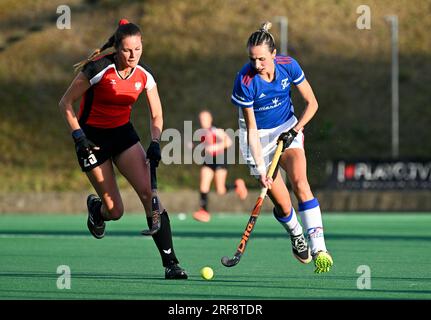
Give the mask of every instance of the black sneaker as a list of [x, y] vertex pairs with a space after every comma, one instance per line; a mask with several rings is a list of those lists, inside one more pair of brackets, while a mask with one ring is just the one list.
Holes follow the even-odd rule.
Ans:
[[165, 279], [187, 279], [188, 277], [186, 271], [176, 264], [173, 264], [165, 268]]
[[295, 236], [291, 235], [292, 252], [293, 252], [294, 257], [302, 263], [306, 264], [310, 262], [311, 262], [312, 258], [309, 247], [307, 243], [303, 234], [299, 234], [301, 235]]
[[87, 223], [88, 228], [90, 232], [95, 238], [100, 239], [104, 237], [105, 233], [105, 223], [102, 218], [100, 210], [102, 203], [101, 199], [94, 194], [90, 194], [87, 199], [88, 216]]

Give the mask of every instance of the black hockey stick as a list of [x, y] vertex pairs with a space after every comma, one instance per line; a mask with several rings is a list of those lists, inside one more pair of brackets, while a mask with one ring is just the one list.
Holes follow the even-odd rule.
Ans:
[[[242, 238], [232, 259], [227, 256], [221, 257], [221, 262], [224, 266], [229, 267], [234, 266], [238, 264], [246, 248], [246, 246], [261, 210], [263, 202], [269, 188], [263, 187], [257, 200], [246, 227], [243, 233]], [[267, 174], [267, 177], [272, 177], [276, 169], [281, 155], [283, 151], [283, 140], [279, 140], [272, 162]]]
[[143, 236], [144, 235], [148, 236], [153, 235], [159, 231], [161, 227], [160, 212], [158, 197], [157, 190], [157, 185], [156, 166], [151, 160], [150, 162], [150, 170], [151, 186], [152, 198], [151, 196], [152, 212], [152, 224], [151, 229], [147, 230], [144, 230], [141, 232]]

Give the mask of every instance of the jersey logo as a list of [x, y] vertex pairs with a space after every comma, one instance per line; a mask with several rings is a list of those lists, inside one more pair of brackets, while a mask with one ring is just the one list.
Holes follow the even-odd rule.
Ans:
[[140, 82], [135, 82], [135, 88], [138, 92], [139, 91], [142, 85], [142, 83]]
[[111, 79], [110, 82], [111, 85], [116, 85], [116, 80], [115, 79]]
[[264, 97], [267, 96], [263, 93], [261, 93], [261, 96], [260, 94], [259, 99]]
[[261, 111], [270, 110], [276, 108], [282, 105], [282, 101], [281, 103], [278, 97], [277, 97], [273, 99], [272, 100], [272, 105], [263, 106], [256, 109], [259, 111]]
[[288, 80], [288, 78], [286, 78], [281, 81], [282, 90], [283, 90], [289, 86], [290, 84]]

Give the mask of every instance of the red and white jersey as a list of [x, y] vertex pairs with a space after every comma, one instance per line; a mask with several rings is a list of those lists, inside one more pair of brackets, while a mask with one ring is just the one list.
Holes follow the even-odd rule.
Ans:
[[[206, 146], [213, 147], [219, 142], [220, 142], [220, 138], [217, 134], [217, 128], [213, 126], [213, 127], [206, 129], [205, 128], [205, 133], [206, 134], [201, 137], [201, 142], [206, 144]], [[215, 156], [224, 152], [224, 150], [220, 150], [216, 151], [217, 150], [211, 150], [211, 148], [208, 148], [212, 151], [209, 151], [209, 152], [211, 156]]]
[[152, 89], [156, 84], [154, 77], [148, 67], [140, 63], [135, 67], [127, 78], [123, 79], [119, 75], [114, 62], [114, 54], [109, 54], [86, 64], [82, 71], [89, 81], [91, 86], [85, 93], [81, 101], [78, 118], [81, 125], [85, 124], [96, 127], [103, 128], [111, 128], [118, 127], [125, 124], [130, 121], [132, 106], [137, 100], [142, 91]]

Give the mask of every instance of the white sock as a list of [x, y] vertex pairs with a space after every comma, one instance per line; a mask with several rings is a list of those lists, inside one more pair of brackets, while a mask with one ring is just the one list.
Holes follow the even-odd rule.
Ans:
[[315, 198], [298, 204], [299, 208], [298, 208], [301, 218], [303, 224], [307, 234], [312, 255], [320, 251], [327, 251], [324, 238], [323, 226], [321, 212], [318, 200]]
[[291, 209], [290, 215], [286, 217], [278, 217], [275, 213], [275, 207], [273, 211], [274, 215], [274, 216], [280, 223], [288, 232], [291, 235], [297, 236], [303, 233], [303, 231], [302, 227], [297, 218], [296, 212], [295, 211], [293, 207]]

